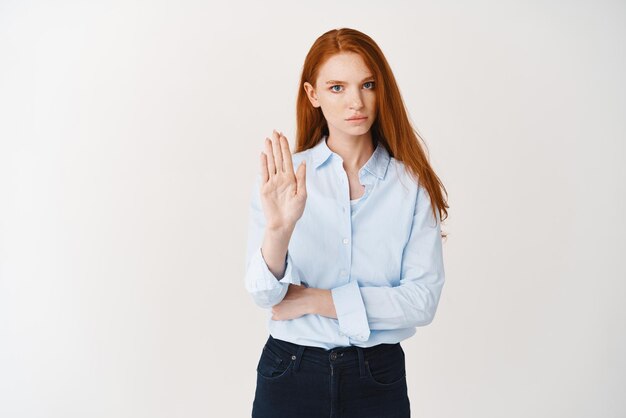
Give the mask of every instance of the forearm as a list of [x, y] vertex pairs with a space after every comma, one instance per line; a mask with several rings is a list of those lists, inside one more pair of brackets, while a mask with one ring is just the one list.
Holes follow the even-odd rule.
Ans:
[[307, 291], [309, 291], [309, 305], [310, 303], [309, 313], [313, 314], [317, 314], [323, 316], [336, 319], [337, 315], [331, 292], [331, 290], [315, 288], [308, 288]]
[[267, 228], [265, 231], [261, 250], [263, 258], [272, 274], [279, 280], [282, 278], [285, 272], [285, 261], [289, 243], [294, 228], [291, 227], [277, 229]]

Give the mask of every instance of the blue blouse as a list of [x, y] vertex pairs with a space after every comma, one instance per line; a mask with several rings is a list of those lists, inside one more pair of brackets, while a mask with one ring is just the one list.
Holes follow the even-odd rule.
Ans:
[[[252, 190], [246, 260], [245, 286], [257, 305], [267, 310], [268, 330], [273, 337], [295, 343], [326, 348], [354, 345], [368, 347], [382, 343], [396, 343], [414, 335], [418, 326], [428, 325], [434, 318], [445, 278], [439, 213], [433, 217], [429, 195], [409, 174], [403, 163], [391, 157], [382, 144], [378, 142], [374, 152], [358, 174], [365, 191], [360, 199], [350, 202], [348, 177], [343, 167], [343, 159], [328, 147], [325, 135], [315, 147], [292, 155], [293, 166], [297, 168], [302, 160], [306, 160], [307, 200], [303, 215], [296, 224], [288, 247], [284, 276], [276, 277], [269, 271], [261, 252], [265, 223], [259, 192], [261, 177], [259, 173]], [[281, 302], [290, 284], [330, 289], [338, 318], [330, 318], [315, 314], [308, 314], [292, 320], [272, 320], [271, 307]]]

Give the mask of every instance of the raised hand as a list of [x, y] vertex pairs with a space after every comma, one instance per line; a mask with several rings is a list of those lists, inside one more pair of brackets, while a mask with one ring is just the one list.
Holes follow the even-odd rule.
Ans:
[[262, 181], [260, 189], [260, 197], [268, 229], [279, 229], [292, 230], [304, 211], [306, 200], [306, 167], [304, 161], [300, 164], [295, 175], [288, 141], [286, 137], [274, 130], [271, 139], [265, 138], [264, 152], [260, 154], [261, 175]]

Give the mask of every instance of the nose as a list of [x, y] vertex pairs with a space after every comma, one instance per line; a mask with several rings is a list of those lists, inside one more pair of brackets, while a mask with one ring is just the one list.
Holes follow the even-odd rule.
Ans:
[[359, 109], [364, 106], [363, 105], [359, 92], [358, 92], [351, 94], [353, 95], [349, 98], [350, 108], [351, 109]]

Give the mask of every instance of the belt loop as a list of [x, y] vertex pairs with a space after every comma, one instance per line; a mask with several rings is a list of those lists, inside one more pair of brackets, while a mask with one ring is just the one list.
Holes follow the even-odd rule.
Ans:
[[362, 378], [366, 377], [366, 373], [364, 355], [363, 350], [360, 346], [355, 346], [356, 349], [358, 354], [360, 370], [360, 377]]
[[300, 363], [302, 358], [305, 347], [306, 346], [300, 345], [299, 344], [298, 350], [296, 356], [294, 368], [294, 372], [297, 372], [299, 368]]

